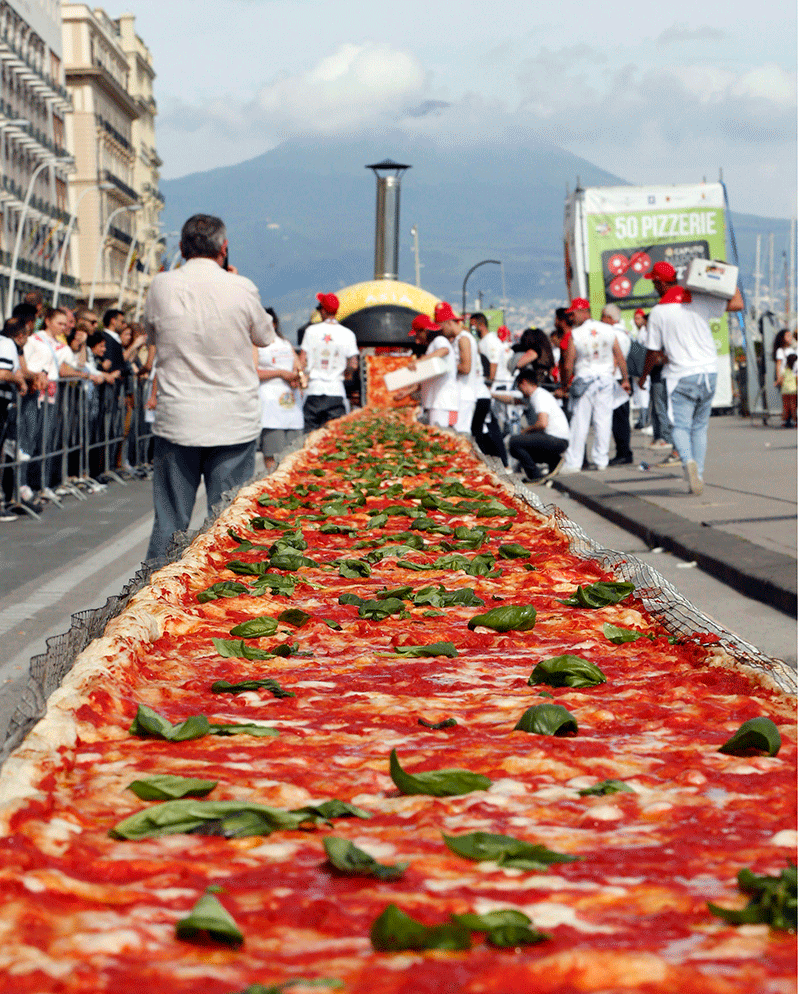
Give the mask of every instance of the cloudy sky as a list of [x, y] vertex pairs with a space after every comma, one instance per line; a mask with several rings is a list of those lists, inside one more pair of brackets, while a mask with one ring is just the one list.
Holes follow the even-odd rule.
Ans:
[[358, 133], [391, 125], [429, 136], [432, 142], [480, 143], [495, 134], [531, 131], [634, 183], [669, 183], [716, 179], [722, 166], [734, 210], [770, 216], [789, 216], [797, 211], [797, 11], [793, 0], [712, 0], [655, 4], [650, 0], [609, 0], [605, 3], [563, 0], [559, 4], [512, 0], [404, 0], [381, 4], [373, 0], [216, 0], [128, 0], [127, 8], [137, 15], [137, 30], [151, 48], [157, 72], [158, 141], [167, 179], [256, 156], [293, 135]]

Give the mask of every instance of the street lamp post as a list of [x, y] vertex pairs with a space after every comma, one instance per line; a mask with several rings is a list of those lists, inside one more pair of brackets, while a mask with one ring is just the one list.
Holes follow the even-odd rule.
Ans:
[[466, 289], [469, 276], [478, 268], [486, 264], [493, 264], [502, 265], [501, 260], [486, 259], [476, 264], [467, 272], [462, 285], [462, 316], [466, 311]]
[[62, 277], [66, 254], [77, 219], [80, 205], [87, 193], [94, 191], [106, 191], [114, 189], [114, 185], [109, 182], [103, 182], [89, 186], [83, 190], [77, 201], [74, 211], [71, 216], [60, 252], [55, 282], [55, 289], [53, 301], [53, 307], [57, 307], [60, 294]]
[[135, 212], [142, 209], [141, 204], [133, 204], [131, 205], [124, 205], [114, 210], [109, 216], [104, 227], [101, 237], [96, 258], [88, 305], [89, 309], [93, 309], [97, 282], [102, 259], [102, 255], [106, 239], [108, 236], [113, 219], [118, 215], [126, 211]]
[[11, 269], [8, 292], [7, 317], [10, 317], [13, 309], [13, 298], [15, 286], [24, 225], [28, 212], [36, 180], [45, 168], [51, 168], [58, 164], [66, 164], [73, 161], [71, 157], [65, 158], [53, 158], [47, 159], [38, 165], [31, 175], [22, 209], [20, 213], [10, 269]]

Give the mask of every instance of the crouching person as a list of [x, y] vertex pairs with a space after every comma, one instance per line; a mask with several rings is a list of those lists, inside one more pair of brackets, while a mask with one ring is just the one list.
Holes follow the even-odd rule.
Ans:
[[[570, 429], [561, 405], [551, 393], [539, 385], [545, 372], [525, 367], [518, 374], [517, 387], [527, 400], [529, 426], [509, 439], [508, 447], [511, 457], [519, 462], [528, 482], [542, 482], [556, 475], [563, 462], [563, 455], [568, 446]], [[544, 474], [538, 469], [538, 464], [546, 464], [547, 470]]]

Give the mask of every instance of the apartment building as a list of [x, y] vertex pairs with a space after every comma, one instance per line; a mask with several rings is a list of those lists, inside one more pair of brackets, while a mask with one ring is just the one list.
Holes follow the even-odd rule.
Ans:
[[[64, 243], [70, 214], [67, 181], [72, 165], [65, 134], [65, 116], [72, 108], [65, 82], [62, 54], [61, 10], [58, 0], [0, 0], [0, 303], [4, 315], [29, 291], [38, 291], [49, 300], [54, 293], [59, 254]], [[76, 285], [66, 264], [62, 281], [62, 300], [72, 301]]]
[[67, 143], [74, 152], [76, 169], [71, 181], [77, 211], [79, 237], [72, 242], [73, 263], [80, 276], [79, 295], [100, 311], [111, 305], [135, 312], [145, 290], [148, 271], [153, 266], [159, 232], [159, 216], [163, 203], [158, 187], [160, 161], [155, 148], [155, 102], [151, 93], [154, 74], [150, 52], [135, 32], [133, 14], [113, 19], [103, 10], [80, 3], [62, 3], [64, 61], [67, 85], [73, 106], [66, 120]]

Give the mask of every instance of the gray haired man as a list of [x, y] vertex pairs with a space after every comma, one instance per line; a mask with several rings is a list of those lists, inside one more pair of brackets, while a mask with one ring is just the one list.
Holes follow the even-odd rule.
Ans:
[[201, 478], [205, 483], [209, 512], [226, 490], [236, 489], [253, 477], [256, 441], [260, 433], [259, 382], [253, 360], [252, 346], [266, 346], [275, 339], [271, 319], [264, 311], [256, 285], [227, 267], [228, 241], [222, 220], [202, 213], [187, 219], [181, 233], [181, 251], [186, 262], [180, 268], [154, 276], [145, 304], [144, 325], [150, 345], [154, 346], [158, 370], [154, 430], [154, 525], [146, 558], [162, 557], [173, 533], [187, 529]]

